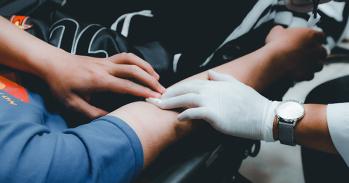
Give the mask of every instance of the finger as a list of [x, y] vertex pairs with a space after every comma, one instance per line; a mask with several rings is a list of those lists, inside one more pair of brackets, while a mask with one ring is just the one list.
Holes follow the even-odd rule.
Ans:
[[88, 103], [80, 97], [78, 96], [75, 96], [71, 97], [68, 103], [68, 107], [72, 108], [81, 113], [86, 115], [88, 118], [93, 119], [98, 117], [103, 116], [107, 114], [107, 112], [103, 110], [93, 106]]
[[188, 93], [199, 93], [199, 92], [205, 84], [206, 83], [210, 81], [200, 80], [192, 80], [190, 81], [184, 81], [180, 83], [174, 85], [167, 89], [166, 90], [164, 94], [163, 94], [161, 98], [164, 99], [173, 97], [181, 95]]
[[295, 81], [309, 81], [313, 79], [314, 77], [314, 73], [310, 72], [306, 73], [304, 73], [301, 75], [295, 77]]
[[320, 61], [318, 60], [324, 60], [326, 59], [328, 55], [327, 51], [324, 46], [320, 45], [321, 44], [317, 44], [315, 47], [311, 48], [308, 49], [308, 54], [307, 52], [308, 58], [308, 63], [312, 64], [312, 63], [316, 62], [316, 63]]
[[320, 60], [320, 62], [314, 64], [314, 72], [318, 72], [322, 70], [323, 68], [323, 64]]
[[321, 43], [319, 44], [325, 43], [325, 38], [326, 38], [324, 33], [319, 31], [313, 31], [313, 40], [317, 43]]
[[160, 77], [149, 63], [145, 61], [137, 56], [131, 53], [120, 53], [122, 54], [118, 54], [110, 58], [113, 63], [120, 64], [124, 64], [135, 65], [141, 68], [147, 72], [151, 75], [158, 80], [159, 80]]
[[107, 78], [103, 86], [102, 85], [102, 89], [106, 91], [109, 90], [116, 93], [127, 94], [128, 94], [140, 97], [149, 98], [157, 98], [161, 97], [161, 94], [157, 92], [153, 91], [146, 87], [140, 85], [131, 81], [110, 76], [110, 77]]
[[133, 65], [123, 65], [117, 64], [113, 69], [112, 74], [117, 77], [132, 79], [134, 79], [138, 82], [146, 86], [147, 86], [157, 92], [161, 93], [165, 92], [165, 88], [160, 84], [158, 80], [153, 77], [148, 73], [143, 70], [137, 66]]
[[208, 112], [207, 108], [201, 107], [197, 108], [194, 108], [188, 109], [178, 115], [177, 119], [180, 121], [190, 120], [201, 119], [207, 121], [211, 121], [208, 118]]
[[319, 46], [318, 51], [320, 60], [321, 59], [322, 60], [327, 58], [328, 57], [328, 53], [327, 49], [323, 46], [321, 46], [323, 45]]
[[199, 95], [193, 93], [189, 93], [184, 95], [176, 96], [171, 98], [156, 100], [148, 99], [149, 102], [159, 107], [159, 108], [167, 110], [168, 109], [187, 108], [199, 107], [201, 103]]
[[213, 70], [209, 70], [208, 73], [209, 80], [220, 81], [237, 81], [236, 79], [231, 76], [226, 74], [222, 74], [214, 71]]
[[309, 74], [305, 75], [304, 79], [305, 81], [309, 81], [313, 80], [315, 76], [313, 72], [312, 74]]

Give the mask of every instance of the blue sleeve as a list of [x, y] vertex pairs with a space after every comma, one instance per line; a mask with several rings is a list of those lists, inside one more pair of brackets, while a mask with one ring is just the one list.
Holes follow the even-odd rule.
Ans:
[[[45, 116], [33, 108], [29, 113], [23, 114], [20, 113], [26, 111], [17, 105], [17, 109], [11, 109], [5, 105], [1, 105], [1, 100], [0, 103], [0, 182], [42, 182], [59, 183], [63, 182], [76, 183], [85, 183], [92, 182], [105, 183], [130, 182], [134, 176], [136, 176], [143, 167], [143, 152], [141, 144], [135, 132], [125, 123], [121, 120], [114, 117], [108, 116], [100, 118], [90, 123], [73, 129], [69, 129], [59, 132], [52, 132], [44, 124]], [[35, 114], [37, 122], [32, 121]]]

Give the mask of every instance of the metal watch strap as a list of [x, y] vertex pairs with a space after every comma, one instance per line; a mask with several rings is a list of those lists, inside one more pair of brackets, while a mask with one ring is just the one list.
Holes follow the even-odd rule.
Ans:
[[294, 138], [294, 129], [295, 123], [290, 123], [284, 122], [282, 118], [279, 118], [278, 124], [279, 136], [279, 141], [283, 144], [289, 145], [293, 146], [296, 145]]

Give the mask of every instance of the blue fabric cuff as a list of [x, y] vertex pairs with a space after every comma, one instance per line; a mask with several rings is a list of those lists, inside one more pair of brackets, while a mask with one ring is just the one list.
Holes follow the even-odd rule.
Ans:
[[137, 176], [143, 168], [144, 164], [144, 159], [143, 148], [139, 138], [133, 129], [125, 122], [121, 119], [113, 116], [108, 115], [97, 119], [97, 121], [102, 120], [110, 122], [117, 126], [125, 135], [128, 139], [131, 147], [132, 147], [134, 153], [135, 161], [135, 173], [133, 177]]

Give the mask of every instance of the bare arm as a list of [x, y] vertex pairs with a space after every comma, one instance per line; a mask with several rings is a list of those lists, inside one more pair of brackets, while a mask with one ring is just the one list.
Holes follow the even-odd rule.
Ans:
[[[305, 115], [303, 119], [298, 122], [295, 128], [295, 132], [296, 144], [303, 145], [310, 148], [326, 152], [333, 153], [337, 153], [331, 138], [327, 122], [326, 110], [327, 106], [318, 104], [305, 104]], [[277, 123], [275, 119], [273, 129], [274, 139], [278, 139], [278, 132]]]
[[[21, 30], [0, 16], [0, 64], [35, 75], [46, 81], [51, 88], [52, 92], [66, 105], [82, 113], [91, 118], [94, 118], [106, 114], [106, 112], [89, 104], [88, 98], [91, 93], [98, 91], [110, 91], [118, 93], [124, 93], [144, 97], [157, 97], [164, 89], [158, 81], [159, 76], [150, 65], [145, 61], [132, 54], [125, 53], [116, 55], [112, 57], [104, 59], [73, 55], [50, 45]], [[137, 81], [133, 83], [130, 79]]]
[[0, 60], [0, 64], [5, 65], [12, 68], [20, 70], [37, 75], [47, 75], [44, 68], [52, 68], [52, 64], [49, 60], [55, 59], [55, 57], [59, 57], [65, 55], [63, 50], [60, 50], [48, 45], [48, 44], [22, 31], [13, 25], [1, 16], [0, 18], [0, 43], [0, 54], [1, 58]]
[[[124, 120], [133, 128], [140, 139], [143, 146], [145, 167], [168, 145], [172, 143], [191, 131], [193, 123], [189, 121], [188, 122], [178, 121], [177, 118], [178, 113], [173, 111], [162, 110], [151, 104], [143, 102], [137, 102], [122, 107], [111, 113], [111, 114]], [[273, 78], [269, 78], [265, 73], [270, 73], [269, 70], [270, 63], [274, 60], [273, 55], [269, 47], [266, 46], [250, 54], [213, 69], [236, 77], [253, 87], [261, 90], [271, 82]], [[208, 75], [206, 71], [186, 79], [208, 79]]]
[[[267, 44], [254, 52], [223, 65], [215, 68], [213, 70], [233, 76], [244, 83], [259, 91], [261, 91], [267, 87], [273, 82], [278, 79], [286, 77], [292, 77], [295, 79], [305, 79], [311, 77], [316, 70], [312, 67], [304, 67], [304, 65], [318, 65], [318, 59], [312, 59], [315, 53], [322, 53], [314, 56], [324, 58], [319, 55], [324, 55], [320, 44], [322, 35], [305, 29], [298, 29], [284, 32], [279, 26], [278, 28], [272, 30], [267, 39]], [[127, 122], [133, 128], [140, 139], [143, 146], [145, 167], [167, 146], [191, 131], [193, 123], [189, 121], [185, 122], [176, 120], [178, 113], [173, 111], [162, 110], [150, 104], [143, 102], [138, 102], [124, 106], [110, 114], [120, 118]], [[199, 79], [208, 80], [208, 72], [202, 72], [185, 80]], [[317, 40], [314, 46], [320, 50], [314, 49], [309, 53], [305, 53], [298, 50], [306, 50], [309, 45], [313, 48], [313, 40]], [[288, 38], [284, 36], [279, 36], [282, 34], [288, 34]], [[315, 60], [315, 62], [308, 63], [308, 60]]]
[[[144, 152], [144, 161], [146, 166], [168, 145], [172, 143], [191, 131], [193, 123], [189, 121], [185, 122], [176, 120], [178, 113], [173, 111], [163, 110], [150, 104], [143, 102], [137, 102], [124, 106], [113, 112], [110, 114], [120, 118], [127, 122], [135, 131], [142, 143]], [[263, 90], [266, 87], [273, 81], [274, 77], [272, 77], [275, 72], [271, 72], [273, 68], [271, 63], [276, 61], [271, 47], [266, 46], [250, 54], [213, 69], [214, 70], [231, 75], [237, 78], [241, 81], [259, 90]], [[187, 80], [194, 79], [208, 79], [208, 75], [207, 72], [203, 72], [187, 79]]]

